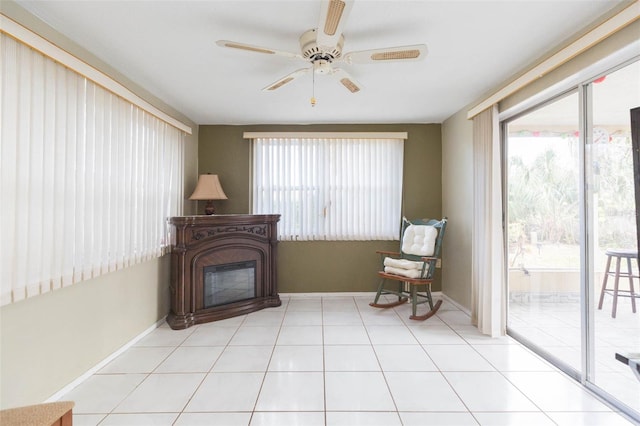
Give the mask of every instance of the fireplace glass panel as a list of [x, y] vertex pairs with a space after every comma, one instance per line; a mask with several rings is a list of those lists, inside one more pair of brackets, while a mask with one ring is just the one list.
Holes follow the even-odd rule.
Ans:
[[204, 267], [204, 308], [212, 307], [226, 304], [256, 297], [256, 282], [255, 277], [256, 261], [241, 262]]

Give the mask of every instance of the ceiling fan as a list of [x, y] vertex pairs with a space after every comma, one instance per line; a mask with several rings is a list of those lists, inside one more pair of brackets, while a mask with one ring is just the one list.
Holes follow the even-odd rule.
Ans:
[[[343, 62], [347, 64], [380, 63], [396, 61], [416, 61], [424, 59], [427, 53], [427, 45], [421, 44], [384, 48], [369, 50], [350, 52], [343, 55], [342, 51], [344, 43], [343, 28], [355, 0], [321, 0], [321, 10], [318, 28], [306, 31], [299, 38], [301, 53], [294, 53], [226, 40], [220, 40], [215, 43], [219, 46], [307, 61], [311, 63], [311, 67], [301, 68], [283, 77], [262, 89], [264, 91], [274, 91], [311, 71], [320, 75], [328, 75], [334, 78], [352, 93], [358, 93], [363, 86], [343, 69], [339, 68], [334, 68], [333, 64]], [[312, 98], [313, 106], [316, 98]]]

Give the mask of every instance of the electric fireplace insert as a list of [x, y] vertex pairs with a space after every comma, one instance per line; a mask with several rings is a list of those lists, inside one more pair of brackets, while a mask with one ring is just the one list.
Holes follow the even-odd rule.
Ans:
[[239, 262], [227, 264], [208, 266], [204, 267], [204, 309], [208, 308], [248, 299], [254, 298], [256, 293], [255, 289], [256, 285], [255, 273], [256, 265], [256, 261]]

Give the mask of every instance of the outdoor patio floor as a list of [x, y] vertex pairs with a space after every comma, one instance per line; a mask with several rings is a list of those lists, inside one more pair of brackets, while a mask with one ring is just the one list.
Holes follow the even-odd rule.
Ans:
[[[594, 376], [589, 380], [640, 414], [640, 382], [629, 367], [615, 358], [615, 353], [640, 353], [640, 300], [636, 299], [637, 313], [632, 313], [631, 298], [619, 298], [616, 318], [612, 318], [612, 297], [607, 295], [604, 300], [602, 309], [598, 311], [596, 302], [594, 321], [595, 361]], [[562, 301], [526, 301], [521, 298], [517, 302], [512, 300], [509, 305], [508, 328], [516, 332], [579, 371], [581, 370], [581, 347], [580, 306], [579, 301], [568, 298]]]

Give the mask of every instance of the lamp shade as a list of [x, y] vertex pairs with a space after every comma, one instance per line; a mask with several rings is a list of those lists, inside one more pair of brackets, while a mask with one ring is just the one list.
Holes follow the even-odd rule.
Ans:
[[227, 199], [227, 197], [223, 190], [219, 181], [218, 175], [210, 174], [204, 174], [199, 176], [196, 188], [189, 198], [191, 200], [220, 200]]

